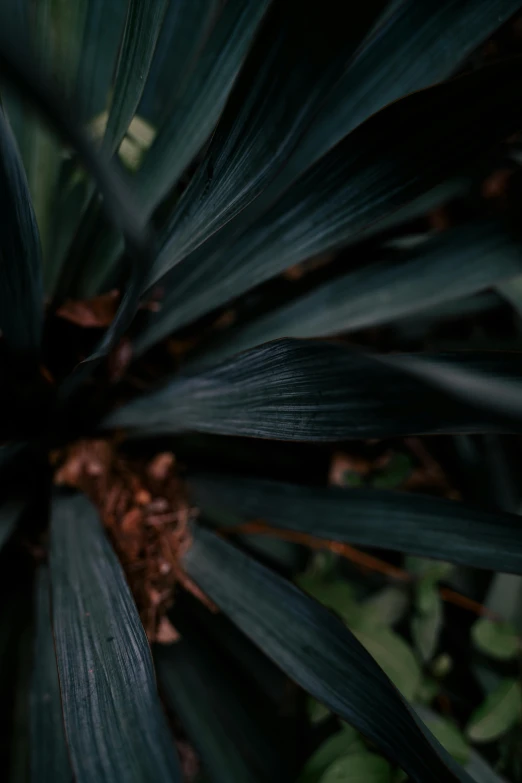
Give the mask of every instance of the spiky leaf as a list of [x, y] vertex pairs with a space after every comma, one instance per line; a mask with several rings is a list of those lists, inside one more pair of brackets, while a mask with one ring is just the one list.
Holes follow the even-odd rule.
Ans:
[[94, 508], [83, 495], [68, 496], [56, 495], [52, 508], [50, 564], [51, 568], [53, 626], [66, 736], [75, 779], [80, 783], [154, 779], [165, 781], [180, 781], [181, 777], [170, 733], [157, 694], [150, 650], [133, 599], [119, 563], [106, 538]]

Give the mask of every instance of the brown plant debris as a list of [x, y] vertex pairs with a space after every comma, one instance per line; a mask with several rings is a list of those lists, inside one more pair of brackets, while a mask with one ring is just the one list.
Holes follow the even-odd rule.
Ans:
[[58, 309], [56, 314], [60, 317], [84, 328], [100, 328], [107, 327], [112, 323], [118, 307], [120, 295], [116, 289], [110, 292], [86, 301], [78, 301], [68, 300]]
[[84, 492], [98, 509], [100, 516], [122, 565], [137, 605], [144, 628], [150, 641], [167, 644], [178, 640], [178, 634], [165, 615], [174, 602], [176, 586], [181, 585], [214, 611], [214, 606], [185, 573], [180, 563], [191, 543], [190, 522], [197, 512], [189, 505], [184, 485], [178, 474], [174, 455], [170, 453], [159, 454], [149, 462], [128, 459], [119, 454], [114, 443], [107, 440], [82, 440], [52, 455], [52, 462], [56, 466], [55, 483], [72, 487]]

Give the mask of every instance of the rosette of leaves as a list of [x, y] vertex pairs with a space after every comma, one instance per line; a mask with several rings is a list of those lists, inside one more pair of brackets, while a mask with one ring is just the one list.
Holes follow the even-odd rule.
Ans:
[[[522, 247], [506, 213], [482, 207], [472, 188], [522, 129], [522, 62], [516, 55], [498, 59], [479, 48], [520, 9], [518, 0], [370, 0], [365, 4], [284, 0], [30, 0], [3, 3], [0, 42], [1, 113], [0, 118], [0, 311], [2, 379], [1, 524], [4, 581], [1, 641], [4, 716], [3, 751], [12, 779], [96, 781], [177, 781], [190, 772], [190, 747], [195, 746], [207, 781], [297, 780], [297, 765], [288, 752], [289, 725], [277, 704], [290, 680], [363, 735], [378, 753], [419, 783], [472, 779], [443, 748], [346, 625], [288, 580], [288, 551], [253, 547], [229, 533], [238, 520], [262, 520], [275, 529], [503, 572], [522, 573], [522, 531], [517, 517], [449, 501], [373, 488], [343, 489], [319, 481], [296, 483], [297, 469], [330, 442], [406, 435], [521, 431], [519, 354], [475, 351], [422, 355], [394, 352], [364, 353], [333, 337], [418, 315], [441, 319], [497, 304], [496, 294], [476, 295], [522, 274]], [[388, 231], [471, 188], [466, 210], [448, 231], [390, 245]], [[354, 261], [316, 286], [290, 289], [281, 273], [350, 246]], [[232, 306], [238, 322], [227, 328], [213, 323]], [[174, 455], [192, 442], [179, 472]], [[157, 647], [157, 681], [147, 636]], [[177, 596], [173, 624], [165, 614]]]

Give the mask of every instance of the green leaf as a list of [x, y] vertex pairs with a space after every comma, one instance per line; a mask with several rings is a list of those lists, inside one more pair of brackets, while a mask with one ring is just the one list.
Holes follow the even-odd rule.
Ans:
[[220, 14], [220, 0], [197, 0], [191, 3], [169, 3], [158, 39], [142, 98], [137, 112], [157, 129], [167, 122], [180, 93], [187, 83], [200, 62], [199, 58], [207, 44]]
[[506, 732], [521, 719], [522, 692], [519, 681], [511, 679], [505, 679], [496, 690], [489, 694], [482, 705], [474, 711], [466, 728], [466, 733], [469, 739], [474, 742], [487, 742], [495, 740]]
[[448, 578], [454, 570], [454, 566], [449, 562], [442, 562], [425, 558], [410, 556], [405, 557], [405, 567], [411, 574], [423, 581], [430, 582], [437, 582]]
[[0, 550], [10, 538], [22, 514], [26, 507], [26, 503], [18, 499], [12, 499], [3, 502], [0, 506]]
[[360, 621], [349, 626], [355, 636], [384, 671], [406, 700], [412, 701], [420, 687], [421, 681], [421, 671], [418, 663], [410, 647], [397, 633], [386, 627], [366, 623], [362, 617]]
[[329, 717], [331, 716], [331, 711], [322, 703], [310, 697], [307, 699], [307, 714], [310, 721], [313, 725], [319, 725]]
[[324, 606], [337, 614], [344, 622], [348, 623], [357, 615], [358, 611], [353, 588], [346, 582], [339, 580], [331, 582], [326, 582], [311, 575], [305, 573], [296, 578], [296, 584], [305, 592], [318, 601]]
[[423, 704], [430, 704], [440, 691], [440, 684], [435, 680], [430, 678], [424, 677], [420, 684], [416, 697], [417, 702]]
[[516, 630], [510, 623], [494, 621], [486, 617], [482, 617], [474, 623], [471, 630], [472, 638], [475, 646], [487, 655], [500, 660], [508, 660], [516, 656], [522, 649], [522, 641], [518, 636]]
[[202, 161], [166, 228], [163, 251], [151, 273], [151, 282], [155, 282], [177, 262], [233, 218], [255, 199], [284, 166], [307, 126], [323, 103], [325, 90], [337, 79], [386, 4], [386, 0], [372, 0], [349, 9], [339, 5], [338, 0], [325, 0], [320, 7], [312, 0], [287, 0], [283, 3], [274, 3], [268, 12], [266, 21], [247, 59]]
[[77, 73], [75, 94], [79, 95], [83, 121], [90, 122], [96, 115], [105, 110], [125, 24], [128, 7], [128, 0], [111, 0], [110, 4], [102, 0], [86, 0], [82, 40], [80, 50], [81, 54]]
[[149, 228], [117, 169], [98, 153], [54, 87], [48, 73], [38, 68], [31, 55], [24, 47], [15, 45], [15, 41], [9, 37], [10, 28], [8, 24], [0, 26], [0, 65], [6, 78], [20, 91], [55, 129], [66, 143], [74, 147], [86, 168], [96, 181], [103, 197], [104, 207], [125, 238], [127, 254], [132, 261], [130, 280], [115, 318], [99, 344], [79, 372], [62, 387], [62, 399], [67, 397], [79, 381], [83, 380], [123, 333], [131, 321], [138, 306], [144, 279], [149, 270], [154, 248]]
[[[503, 373], [488, 372], [483, 368], [476, 368], [468, 366], [464, 363], [458, 366], [447, 362], [442, 356], [434, 358], [421, 355], [392, 355], [380, 358], [380, 360], [430, 384], [433, 388], [441, 390], [455, 399], [463, 401], [472, 399], [477, 408], [492, 417], [498, 415], [513, 421], [512, 427], [518, 427], [518, 422], [522, 417], [522, 385], [518, 377], [503, 377]], [[494, 358], [494, 351], [489, 354]]]
[[2, 214], [2, 230], [0, 240], [1, 273], [0, 282], [0, 329], [8, 347], [16, 356], [34, 358], [39, 354], [43, 319], [43, 294], [40, 243], [37, 227], [26, 178], [14, 139], [4, 115], [0, 111], [0, 207]]
[[[17, 94], [8, 92], [6, 105], [9, 119], [15, 121], [13, 126], [24, 162], [42, 246], [44, 267], [43, 271], [46, 293], [50, 293], [54, 267], [53, 232], [56, 222], [56, 199], [59, 186], [59, 174], [62, 161], [62, 150], [53, 135]], [[81, 48], [80, 43], [86, 7], [86, 0], [71, 3], [67, 0], [41, 0], [32, 4], [25, 0], [17, 6], [26, 6], [22, 11], [26, 16], [22, 23], [23, 29], [16, 38], [28, 42], [37, 62], [50, 71], [62, 90], [68, 94], [73, 90]]]
[[[175, 184], [213, 131], [256, 32], [269, 4], [269, 0], [230, 0], [220, 9], [216, 0], [193, 0], [173, 8], [168, 46], [162, 65], [163, 72], [169, 75], [169, 93], [165, 99], [166, 107], [158, 107], [160, 118], [158, 133], [136, 177], [136, 185], [146, 211], [150, 213]], [[172, 91], [172, 79], [179, 81], [179, 87]]]
[[[520, 1], [487, 3], [459, 2], [452, 0], [430, 0], [420, 3], [414, 0], [396, 3], [385, 22], [368, 37], [338, 82], [332, 86], [317, 116], [287, 164], [266, 191], [202, 248], [202, 254], [187, 261], [185, 274], [217, 254], [214, 262], [221, 270], [226, 256], [220, 254], [222, 247], [275, 199], [293, 179], [343, 137], [372, 114], [406, 94], [428, 86], [450, 75], [462, 60], [520, 7]], [[202, 271], [200, 290], [195, 290], [182, 314], [178, 311], [187, 302], [185, 297], [175, 295], [179, 285], [178, 275], [172, 282], [172, 301], [155, 321], [165, 334], [187, 321], [217, 306], [216, 299], [224, 295], [220, 285], [217, 298], [213, 291], [224, 280], [216, 268], [211, 294], [203, 282], [210, 272], [208, 262]], [[257, 274], [257, 267], [253, 264], [248, 276]], [[169, 325], [166, 312], [171, 311], [173, 322]], [[238, 285], [232, 276], [227, 286]], [[160, 338], [150, 335], [149, 344]]]
[[[138, 434], [198, 432], [300, 441], [341, 441], [348, 438], [376, 438], [423, 433], [489, 432], [521, 431], [522, 423], [518, 421], [508, 427], [503, 418], [489, 416], [471, 404], [453, 400], [395, 365], [400, 360], [409, 363], [417, 355], [403, 354], [367, 356], [334, 342], [280, 340], [243, 353], [199, 374], [178, 377], [161, 389], [134, 401], [114, 412], [104, 421], [105, 427], [125, 427], [134, 429]], [[478, 353], [467, 351], [436, 355], [432, 362], [443, 360], [446, 366], [471, 373], [478, 371], [514, 381], [521, 378], [522, 369], [514, 354]]]
[[246, 694], [241, 693], [230, 671], [221, 665], [213, 652], [189, 637], [169, 646], [156, 646], [154, 654], [159, 680], [168, 704], [182, 723], [184, 729], [196, 749], [207, 772], [214, 783], [243, 783], [248, 780], [256, 783], [288, 780], [288, 770], [284, 771], [284, 763], [254, 712]]
[[[41, 0], [30, 7], [30, 26], [36, 60], [42, 67], [49, 70], [64, 92], [70, 94], [74, 87], [81, 49], [80, 40], [86, 13], [86, 0], [71, 3], [66, 0]], [[54, 266], [53, 230], [57, 222], [56, 205], [62, 161], [62, 151], [56, 138], [40, 119], [30, 112], [27, 117], [28, 151], [25, 157], [27, 174], [42, 245], [44, 267], [43, 272], [46, 292], [48, 294]]]
[[350, 67], [329, 93], [319, 114], [300, 145], [290, 165], [301, 170], [368, 117], [387, 105], [407, 94], [435, 83], [452, 75], [457, 66], [513, 14], [521, 7], [520, 0], [497, 0], [493, 2], [459, 2], [455, 0], [400, 0], [390, 6], [386, 19], [364, 43]]
[[366, 623], [373, 623], [390, 627], [399, 622], [403, 617], [410, 603], [407, 588], [388, 586], [374, 593], [368, 598], [360, 604], [360, 608], [364, 615]]
[[[163, 79], [168, 78], [168, 90], [163, 86], [161, 106], [152, 118], [157, 131], [154, 140], [134, 178], [142, 214], [149, 218], [157, 205], [172, 189], [213, 132], [249, 47], [271, 0], [229, 0], [224, 4], [216, 0], [193, 0], [193, 2], [171, 3], [166, 19], [163, 37], [158, 43], [158, 62], [155, 70], [163, 73]], [[88, 261], [88, 273], [82, 283], [87, 296], [94, 296], [106, 289], [112, 271], [123, 249], [121, 239], [113, 231], [108, 240], [105, 231], [101, 245]], [[153, 79], [149, 90], [153, 91], [161, 74]]]
[[323, 742], [307, 761], [298, 779], [297, 783], [318, 783], [322, 774], [327, 770], [330, 765], [336, 761], [339, 757], [364, 751], [365, 747], [357, 732], [350, 726], [343, 724], [343, 728]]
[[[202, 277], [193, 292], [191, 288], [193, 281], [189, 273], [193, 266], [197, 273], [203, 258], [208, 259], [209, 264], [213, 264], [225, 243], [223, 236], [224, 228], [173, 270], [161, 281], [165, 294], [160, 312], [150, 316], [143, 329], [136, 337], [133, 346], [135, 353], [139, 354], [177, 328], [192, 321], [203, 313], [213, 309], [214, 289], [222, 297], [218, 279], [212, 289], [200, 290], [203, 284]], [[464, 178], [454, 178], [431, 190], [427, 193], [393, 212], [386, 218], [376, 224], [370, 223], [354, 238], [354, 242], [367, 238], [387, 229], [396, 227], [415, 218], [468, 191], [470, 186]], [[480, 303], [464, 306], [456, 302], [452, 305], [445, 304], [451, 315], [456, 309], [459, 313], [461, 308], [474, 310]], [[178, 299], [178, 291], [186, 285], [190, 295], [183, 299]], [[484, 305], [494, 302], [498, 305], [501, 299], [490, 292], [488, 299]], [[427, 318], [432, 320], [435, 316], [434, 310]]]
[[214, 474], [189, 475], [189, 487], [195, 503], [204, 511], [207, 506], [236, 514], [243, 520], [264, 520], [273, 527], [300, 532], [328, 540], [345, 542], [366, 547], [384, 546], [395, 551], [413, 553], [494, 570], [501, 569], [522, 573], [522, 530], [519, 517], [505, 512], [494, 512], [453, 501], [417, 494], [380, 490], [309, 487], [265, 480]]
[[142, 95], [169, 0], [130, 0], [127, 13], [127, 17], [118, 64], [113, 86], [113, 96], [104, 138], [104, 145], [111, 155], [116, 152], [135, 114]]
[[237, 352], [279, 337], [321, 337], [380, 325], [479, 291], [502, 279], [513, 277], [521, 269], [522, 257], [520, 243], [499, 224], [483, 221], [459, 227], [432, 239], [421, 246], [419, 250], [358, 269], [324, 284], [305, 296], [242, 327], [229, 331], [214, 346], [210, 345], [196, 365], [220, 360]]
[[413, 460], [409, 455], [398, 452], [391, 455], [389, 462], [374, 475], [370, 480], [371, 485], [375, 488], [380, 489], [393, 489], [397, 488], [406, 481], [413, 471]]
[[519, 634], [522, 634], [522, 577], [511, 575], [513, 574], [498, 573], [493, 576], [484, 604], [490, 611], [500, 616], [504, 620], [512, 624], [516, 629]]
[[31, 778], [36, 783], [71, 783], [73, 778], [64, 733], [62, 707], [55, 652], [50, 609], [50, 584], [48, 568], [41, 566], [37, 574], [35, 592], [35, 606], [36, 636], [34, 644], [34, 660], [30, 696], [30, 716]]
[[[234, 241], [220, 244], [211, 253], [203, 248], [180, 265], [168, 282], [169, 290], [177, 290], [163, 305], [165, 313], [183, 303], [190, 307], [191, 320], [305, 259], [350, 243], [370, 224], [376, 224], [404, 205], [425, 194], [438, 184], [464, 171], [520, 123], [516, 99], [522, 62], [518, 61], [496, 64], [404, 98], [372, 116], [300, 177], [264, 215]], [[177, 247], [174, 255], [168, 244], [159, 254], [151, 283], [180, 260]], [[159, 322], [167, 316], [160, 314]]]
[[30, 750], [29, 727], [30, 718], [29, 709], [29, 695], [32, 661], [32, 651], [31, 647], [32, 629], [29, 622], [24, 629], [19, 640], [16, 665], [16, 687], [12, 730], [11, 749], [9, 767], [8, 783], [28, 783], [29, 777], [29, 758]]
[[335, 761], [319, 779], [319, 783], [390, 783], [392, 782], [390, 765], [382, 758], [374, 754], [365, 753], [347, 755]]
[[426, 722], [428, 726], [434, 735], [448, 752], [460, 763], [464, 765], [468, 762], [470, 755], [470, 748], [459, 729], [453, 722], [448, 719], [439, 718], [436, 720]]
[[336, 618], [289, 583], [211, 533], [198, 528], [194, 532], [193, 542], [183, 561], [188, 574], [246, 634], [255, 643], [298, 684], [365, 735], [383, 752], [407, 771], [415, 782], [429, 783], [441, 781], [470, 781], [469, 777], [456, 765], [433, 740], [382, 671], [350, 632]]
[[365, 40], [341, 77], [330, 89], [315, 119], [282, 171], [259, 198], [225, 229], [227, 239], [235, 231], [258, 214], [261, 209], [274, 201], [287, 185], [359, 124], [385, 106], [409, 93], [429, 86], [451, 75], [459, 63], [520, 7], [520, 1], [488, 3], [456, 2], [452, 0], [430, 0], [420, 3], [415, 0], [401, 0], [391, 5]]
[[416, 585], [415, 592], [415, 612], [411, 622], [411, 630], [415, 645], [423, 661], [429, 661], [433, 656], [436, 650], [440, 633], [442, 628], [443, 616], [442, 601], [436, 583], [433, 579], [425, 578]]
[[52, 617], [66, 737], [75, 778], [80, 783], [99, 781], [145, 780], [180, 781], [181, 777], [170, 732], [158, 699], [150, 650], [131, 594], [120, 565], [106, 538], [94, 508], [85, 497], [56, 495], [52, 505], [50, 562], [52, 594]]
[[368, 601], [359, 604], [355, 602], [353, 589], [345, 581], [325, 582], [312, 575], [304, 574], [296, 579], [297, 585], [327, 608], [335, 612], [347, 625], [361, 643], [368, 651], [406, 699], [410, 702], [418, 692], [421, 682], [421, 672], [416, 659], [407, 643], [387, 626], [391, 619], [382, 617], [382, 612], [376, 611], [374, 606]]
[[[486, 763], [481, 755], [473, 748], [468, 747], [469, 759], [466, 765], [466, 770], [477, 783], [507, 783], [506, 779], [497, 773]], [[443, 719], [428, 707], [417, 707], [416, 710], [420, 717], [429, 725], [438, 723]], [[454, 745], [454, 738], [450, 740]]]

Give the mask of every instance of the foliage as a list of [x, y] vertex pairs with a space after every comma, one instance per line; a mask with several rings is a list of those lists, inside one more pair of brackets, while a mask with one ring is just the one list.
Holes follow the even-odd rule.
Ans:
[[519, 0], [370, 0], [364, 4], [303, 0], [5, 0], [0, 11], [0, 360], [2, 364], [0, 688], [4, 704], [0, 754], [6, 780], [19, 781], [166, 781], [366, 783], [499, 781], [522, 771], [519, 758], [522, 540], [517, 475], [522, 427], [520, 340], [522, 256], [518, 226], [522, 116]]

